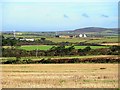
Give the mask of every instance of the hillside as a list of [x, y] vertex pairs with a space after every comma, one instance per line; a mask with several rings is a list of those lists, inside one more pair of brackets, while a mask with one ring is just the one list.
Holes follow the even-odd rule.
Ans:
[[116, 28], [108, 28], [94, 27], [87, 27], [85, 28], [81, 28], [73, 30], [65, 31], [60, 31], [59, 34], [78, 34], [83, 33], [88, 34], [92, 34], [97, 35], [95, 34], [109, 35], [117, 35], [118, 31], [118, 29]]
[[117, 32], [117, 28], [106, 28], [94, 27], [89, 27], [85, 28], [82, 28], [74, 30], [74, 32]]

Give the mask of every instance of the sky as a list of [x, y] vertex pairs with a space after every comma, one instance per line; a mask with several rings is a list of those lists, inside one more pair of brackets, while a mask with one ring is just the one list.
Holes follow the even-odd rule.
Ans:
[[50, 1], [46, 0], [43, 1], [39, 0], [39, 2], [36, 0], [2, 0], [0, 4], [0, 13], [3, 13], [1, 14], [0, 15], [0, 29], [4, 31], [9, 31], [13, 30], [20, 31], [55, 31], [74, 30], [79, 28], [90, 27], [96, 27], [113, 28], [117, 28], [118, 26], [118, 0], [114, 0], [114, 2], [111, 0], [106, 0], [102, 1], [98, 0], [97, 2], [94, 0], [89, 0], [89, 2], [86, 0], [82, 1], [84, 0], [79, 1], [77, 0], [72, 1], [74, 0], [64, 2], [65, 0], [61, 2], [61, 1], [56, 2], [53, 0]]

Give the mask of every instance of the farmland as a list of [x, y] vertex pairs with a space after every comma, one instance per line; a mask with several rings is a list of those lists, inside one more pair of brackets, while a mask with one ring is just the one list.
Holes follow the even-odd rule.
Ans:
[[80, 42], [93, 43], [105, 43], [103, 42], [109, 43], [109, 42], [113, 43], [118, 42], [118, 37], [105, 37], [99, 38], [95, 38], [89, 37], [91, 38], [71, 38], [73, 39], [69, 38], [45, 38], [48, 40], [55, 42], [73, 42], [71, 43]]
[[2, 87], [5, 88], [117, 88], [118, 86], [118, 64], [18, 64], [20, 65], [16, 64], [17, 65], [11, 64], [13, 65], [1, 65], [2, 69]]
[[[19, 49], [30, 50], [38, 50], [36, 49], [41, 50], [48, 50], [54, 46], [55, 45], [51, 46], [53, 45], [26, 45], [19, 47]], [[108, 46], [89, 46], [93, 49], [106, 48], [108, 48]], [[75, 46], [75, 49], [82, 49], [88, 46]], [[69, 46], [66, 46], [67, 49]]]
[[[47, 38], [45, 39], [56, 43], [61, 42], [68, 42], [75, 43], [80, 42], [93, 43], [101, 43], [101, 44], [106, 42], [107, 43], [117, 43], [118, 41], [118, 37], [117, 36], [113, 37], [112, 36], [108, 37], [96, 37], [82, 38], [59, 38], [47, 36], [37, 36], [29, 35], [25, 35], [19, 36], [18, 34], [17, 38], [23, 37], [26, 38], [35, 38], [33, 39], [38, 40], [42, 37]], [[4, 35], [7, 37], [12, 37], [12, 35]]]
[[[2, 53], [3, 57], [1, 58], [0, 58], [2, 65], [0, 65], [2, 69], [2, 78], [1, 82], [3, 88], [117, 88], [118, 86], [118, 67], [119, 59], [117, 55], [118, 55], [118, 49], [120, 48], [118, 45], [118, 39], [117, 35], [110, 36], [106, 35], [100, 36], [97, 34], [89, 36], [91, 32], [89, 32], [88, 37], [73, 37], [65, 38], [57, 37], [55, 36], [55, 32], [38, 32], [40, 33], [32, 32], [22, 32], [22, 35], [16, 34], [16, 37], [13, 37], [13, 34], [5, 34], [3, 38], [2, 36], [4, 42], [2, 48]], [[19, 39], [34, 39], [34, 41], [21, 40]], [[68, 36], [64, 32], [63, 36], [64, 35]], [[77, 33], [75, 34], [79, 34], [81, 33]], [[94, 36], [97, 35], [99, 36]], [[115, 45], [117, 46], [112, 46]]]
[[38, 50], [36, 49], [41, 50], [48, 50], [53, 47], [51, 46], [53, 45], [24, 45], [26, 46], [22, 46], [18, 49], [31, 50]]
[[[53, 59], [72, 59], [76, 58], [80, 59], [91, 58], [101, 58], [99, 57], [106, 58], [116, 58], [119, 56], [115, 55], [91, 55], [87, 56], [45, 56], [31, 57], [21, 57], [21, 60], [30, 59], [33, 61], [38, 60], [45, 59], [46, 60], [50, 58]], [[0, 58], [0, 59], [2, 62], [7, 61], [13, 59], [11, 60], [15, 60], [17, 58], [15, 57], [4, 57]]]

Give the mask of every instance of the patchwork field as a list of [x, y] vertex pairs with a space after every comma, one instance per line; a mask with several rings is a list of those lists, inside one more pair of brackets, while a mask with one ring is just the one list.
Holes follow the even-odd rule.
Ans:
[[55, 42], [73, 42], [71, 43], [80, 42], [93, 43], [102, 43], [106, 42], [106, 43], [110, 42], [113, 43], [118, 42], [118, 37], [109, 37], [97, 38], [93, 38], [89, 37], [91, 38], [71, 38], [73, 39], [69, 38], [45, 38], [48, 40]]
[[118, 64], [14, 64], [8, 65], [0, 65], [1, 68], [2, 66], [2, 87], [5, 88], [117, 88], [118, 86]]
[[[95, 37], [81, 38], [58, 38], [54, 37], [54, 34], [53, 36], [53, 37], [52, 37], [48, 35], [45, 36], [45, 35], [40, 36], [42, 35], [37, 36], [35, 35], [36, 36], [32, 35], [18, 35], [15, 37], [20, 38], [18, 37], [31, 38], [35, 38], [33, 39], [38, 40], [43, 37], [47, 39], [45, 40], [50, 40], [50, 41], [58, 43], [59, 42], [70, 42], [74, 43], [79, 42], [94, 43], [106, 43], [104, 42], [109, 43], [118, 43], [118, 37], [116, 36], [103, 37], [99, 38], [101, 37]], [[13, 35], [5, 35], [3, 36], [9, 37], [13, 37]]]

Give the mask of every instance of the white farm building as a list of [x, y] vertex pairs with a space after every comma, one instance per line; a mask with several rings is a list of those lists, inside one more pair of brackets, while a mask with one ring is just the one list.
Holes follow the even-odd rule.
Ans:
[[87, 35], [85, 34], [79, 34], [79, 37], [87, 37]]
[[23, 40], [28, 41], [36, 41], [33, 39], [20, 39], [21, 41], [25, 41]]

